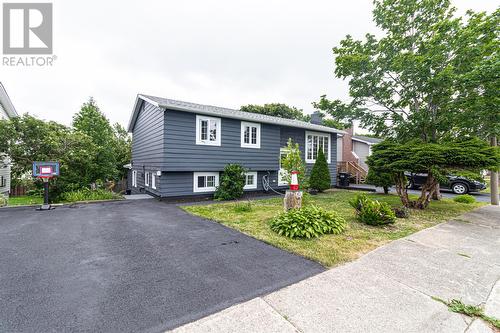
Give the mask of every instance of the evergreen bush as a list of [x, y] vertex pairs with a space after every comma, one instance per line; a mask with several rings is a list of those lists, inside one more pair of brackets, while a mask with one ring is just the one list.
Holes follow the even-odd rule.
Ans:
[[319, 149], [317, 158], [315, 163], [311, 171], [309, 182], [310, 188], [317, 190], [321, 192], [331, 187], [331, 181], [330, 172], [328, 166], [327, 161], [322, 149]]

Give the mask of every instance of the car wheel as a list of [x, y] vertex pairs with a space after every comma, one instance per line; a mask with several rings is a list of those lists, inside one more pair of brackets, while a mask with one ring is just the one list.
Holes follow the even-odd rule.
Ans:
[[467, 194], [469, 191], [468, 187], [466, 184], [462, 183], [454, 183], [451, 187], [453, 193], [458, 194]]

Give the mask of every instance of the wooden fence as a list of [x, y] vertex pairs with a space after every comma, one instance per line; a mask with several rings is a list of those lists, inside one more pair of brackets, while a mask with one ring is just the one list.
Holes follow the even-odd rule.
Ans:
[[20, 185], [13, 187], [11, 187], [10, 192], [10, 196], [21, 196], [26, 195], [26, 192], [30, 189], [26, 186]]

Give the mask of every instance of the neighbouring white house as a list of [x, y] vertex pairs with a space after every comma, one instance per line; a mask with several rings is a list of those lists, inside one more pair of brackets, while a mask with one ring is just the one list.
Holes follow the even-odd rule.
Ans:
[[[11, 161], [9, 157], [4, 155], [0, 155], [0, 194], [9, 196], [10, 188]], [[4, 87], [0, 81], [0, 120], [7, 119], [18, 116], [17, 112]]]

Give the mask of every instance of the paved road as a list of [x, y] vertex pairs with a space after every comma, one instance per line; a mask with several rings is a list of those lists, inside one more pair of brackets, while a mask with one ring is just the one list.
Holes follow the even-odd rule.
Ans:
[[487, 315], [500, 319], [500, 207], [486, 206], [447, 223], [439, 225], [390, 243], [367, 254], [356, 261], [330, 270], [265, 296], [256, 298], [177, 329], [175, 333], [212, 332], [302, 332], [306, 333], [329, 332], [396, 332], [463, 333], [494, 332], [483, 320], [471, 318], [449, 311], [446, 306], [432, 298], [438, 297], [444, 300], [460, 299], [467, 304], [483, 304]]
[[[475, 197], [477, 201], [484, 202], [490, 202], [490, 195], [489, 193], [477, 192], [471, 192], [469, 194]], [[356, 185], [352, 184], [353, 187], [366, 188], [374, 189], [379, 193], [383, 193], [383, 189], [382, 188], [371, 185], [364, 184]], [[452, 192], [451, 190], [441, 189], [441, 193], [444, 198], [453, 198], [457, 195]], [[420, 190], [408, 190], [408, 193], [418, 195], [422, 194]], [[391, 188], [390, 191], [391, 193], [396, 194], [395, 188]]]
[[218, 224], [188, 215], [174, 206], [152, 200], [138, 200], [120, 202], [84, 205], [73, 208], [59, 208], [45, 213], [26, 208], [0, 209], [0, 332], [160, 332], [197, 319], [235, 304], [273, 291], [323, 271], [321, 265], [280, 250]]

